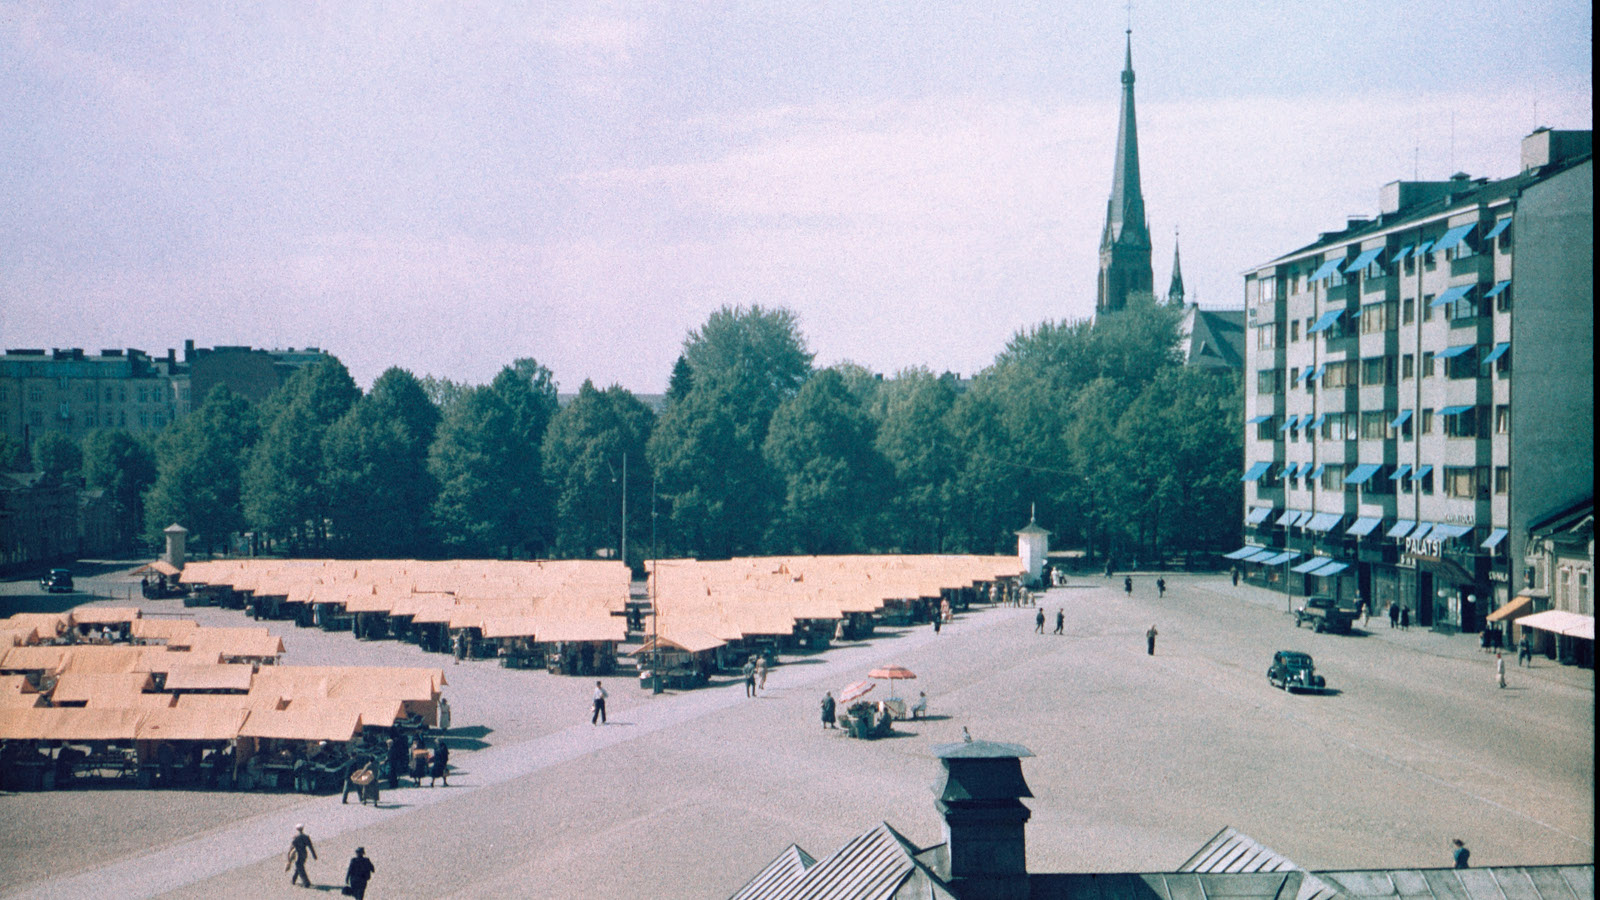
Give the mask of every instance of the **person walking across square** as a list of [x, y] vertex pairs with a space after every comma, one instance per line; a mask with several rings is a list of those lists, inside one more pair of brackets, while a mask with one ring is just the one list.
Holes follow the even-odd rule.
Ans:
[[747, 660], [742, 669], [746, 692], [746, 696], [752, 698], [757, 696], [754, 657]]
[[1127, 595], [1131, 596], [1132, 590], [1132, 584], [1131, 577], [1125, 576], [1124, 581], [1124, 588]]
[[1055, 620], [1055, 627], [1053, 633], [1061, 636], [1064, 632], [1064, 609], [1058, 609]]
[[832, 729], [836, 728], [836, 700], [832, 697], [831, 692], [827, 692], [821, 702], [821, 721], [824, 729]]
[[1496, 679], [1498, 687], [1502, 689], [1506, 688], [1505, 664], [1501, 653], [1496, 652], [1495, 657], [1495, 665]]
[[1035, 621], [1036, 622], [1035, 633], [1044, 633], [1044, 629], [1046, 617], [1044, 612], [1041, 608], [1036, 614]]
[[1147, 655], [1154, 655], [1156, 640], [1158, 633], [1156, 628], [1153, 624], [1146, 632], [1147, 646]]
[[1518, 666], [1521, 667], [1525, 664], [1531, 668], [1533, 655], [1530, 636], [1525, 629], [1524, 632], [1518, 644]]
[[597, 679], [592, 704], [591, 724], [606, 724], [606, 699], [608, 695], [601, 682]]
[[299, 883], [308, 888], [312, 886], [305, 867], [308, 853], [312, 859], [316, 859], [317, 855], [311, 839], [305, 832], [304, 824], [296, 824], [296, 833], [292, 839], [286, 860], [286, 871], [293, 865], [293, 873], [291, 877], [291, 885]]
[[1158, 592], [1158, 598], [1163, 598], [1166, 586], [1164, 578], [1158, 578], [1157, 582]]
[[1388, 607], [1388, 616], [1391, 629], [1396, 627], [1398, 623], [1399, 611], [1398, 605], [1391, 601]]
[[348, 866], [345, 882], [348, 895], [363, 900], [368, 883], [375, 872], [375, 865], [367, 858], [363, 847], [358, 847]]

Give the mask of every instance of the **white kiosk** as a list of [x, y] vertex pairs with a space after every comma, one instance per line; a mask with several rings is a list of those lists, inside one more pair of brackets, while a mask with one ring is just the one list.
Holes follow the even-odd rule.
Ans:
[[1018, 552], [1024, 571], [1024, 584], [1029, 588], [1040, 587], [1042, 579], [1042, 569], [1048, 555], [1048, 540], [1050, 532], [1035, 523], [1032, 509], [1030, 509], [1030, 521], [1026, 527], [1015, 532], [1018, 537]]

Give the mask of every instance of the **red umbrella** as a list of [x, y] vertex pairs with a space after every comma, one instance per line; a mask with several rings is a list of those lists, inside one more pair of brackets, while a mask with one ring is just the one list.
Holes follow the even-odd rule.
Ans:
[[848, 703], [869, 692], [875, 687], [875, 683], [869, 680], [863, 680], [852, 684], [841, 690], [839, 698], [839, 703]]
[[902, 666], [894, 665], [872, 669], [869, 673], [869, 678], [889, 680], [891, 685], [891, 699], [894, 695], [894, 681], [899, 680], [914, 679], [918, 676]]

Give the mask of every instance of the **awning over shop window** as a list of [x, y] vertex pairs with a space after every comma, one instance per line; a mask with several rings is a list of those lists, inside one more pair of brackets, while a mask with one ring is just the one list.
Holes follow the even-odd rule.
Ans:
[[1496, 622], [1506, 620], [1514, 620], [1531, 610], [1532, 598], [1524, 595], [1515, 598], [1498, 608], [1486, 617], [1487, 622]]
[[1341, 257], [1334, 257], [1324, 261], [1312, 275], [1310, 281], [1316, 281], [1321, 280], [1329, 277], [1337, 273], [1343, 261]]
[[1262, 549], [1249, 556], [1242, 558], [1242, 562], [1260, 562], [1276, 555], [1279, 551], [1272, 549]]
[[1272, 466], [1272, 462], [1255, 462], [1245, 473], [1241, 480], [1247, 482], [1252, 482], [1260, 479]]
[[1504, 539], [1508, 534], [1507, 529], [1496, 528], [1491, 530], [1490, 535], [1480, 544], [1480, 548], [1492, 550], [1496, 548]]
[[1364, 251], [1358, 256], [1347, 266], [1343, 269], [1346, 273], [1357, 272], [1364, 269], [1373, 263], [1376, 259], [1383, 251], [1382, 246]]
[[1512, 221], [1511, 217], [1507, 217], [1498, 220], [1488, 233], [1484, 236], [1486, 241], [1496, 238], [1508, 228]]
[[1259, 524], [1272, 514], [1274, 508], [1270, 507], [1252, 507], [1247, 514], [1246, 521], [1250, 524]]
[[1326, 577], [1335, 575], [1349, 568], [1347, 563], [1336, 561], [1327, 561], [1317, 569], [1308, 573], [1320, 577]]
[[1386, 533], [1386, 537], [1397, 538], [1403, 538], [1409, 535], [1411, 531], [1415, 528], [1417, 523], [1412, 520], [1398, 520], [1394, 526]]
[[1321, 513], [1313, 516], [1305, 526], [1309, 531], [1326, 532], [1336, 526], [1343, 517], [1340, 513]]
[[1457, 538], [1470, 533], [1475, 527], [1471, 525], [1451, 524], [1439, 524], [1434, 527], [1431, 535], [1434, 539], [1443, 540]]
[[1470, 284], [1451, 287], [1434, 298], [1429, 304], [1429, 308], [1436, 308], [1460, 300], [1470, 293], [1475, 286]]
[[1419, 523], [1418, 528], [1407, 537], [1420, 540], [1426, 537], [1436, 525], [1433, 523]]
[[1263, 565], [1272, 566], [1286, 563], [1300, 556], [1300, 552], [1290, 551], [1283, 551], [1265, 559], [1256, 561]]
[[1483, 362], [1488, 363], [1495, 362], [1509, 350], [1510, 342], [1501, 342], [1494, 345], [1491, 351], [1485, 355]]
[[1290, 571], [1297, 573], [1307, 574], [1331, 561], [1328, 557], [1314, 557], [1309, 560], [1292, 567]]
[[1341, 309], [1335, 309], [1323, 313], [1307, 331], [1308, 335], [1323, 331], [1331, 327], [1334, 323], [1346, 310]]
[[1517, 620], [1517, 624], [1574, 638], [1594, 640], [1594, 617], [1561, 610], [1550, 610], [1525, 616]]
[[1300, 512], [1296, 510], [1285, 510], [1276, 520], [1275, 524], [1287, 526], [1292, 524], [1298, 519]]
[[1258, 546], [1248, 545], [1223, 556], [1223, 558], [1233, 560], [1239, 560], [1257, 553], [1264, 549]]
[[1354, 523], [1346, 530], [1346, 535], [1359, 537], [1367, 535], [1375, 529], [1382, 520], [1378, 517], [1358, 517]]
[[1343, 483], [1347, 484], [1362, 485], [1368, 481], [1380, 470], [1381, 466], [1376, 464], [1363, 464], [1355, 467], [1350, 474], [1345, 477]]
[[1470, 232], [1476, 228], [1476, 222], [1452, 228], [1443, 235], [1434, 246], [1434, 252], [1442, 252], [1452, 249], [1464, 239]]

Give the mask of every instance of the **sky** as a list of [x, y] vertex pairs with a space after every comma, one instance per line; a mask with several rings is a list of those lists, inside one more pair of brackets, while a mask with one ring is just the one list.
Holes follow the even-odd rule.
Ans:
[[1214, 307], [1241, 306], [1242, 272], [1377, 209], [1379, 186], [1395, 179], [1514, 175], [1521, 138], [1536, 127], [1592, 128], [1591, 6], [1572, 0], [1170, 2], [860, 3], [324, 3], [0, 2], [0, 347], [139, 348], [155, 354], [184, 346], [320, 347], [337, 355], [364, 387], [389, 366], [480, 384], [515, 357], [535, 357], [571, 392], [584, 381], [660, 393], [686, 336], [720, 306], [788, 307], [821, 366], [848, 361], [888, 375], [910, 366], [974, 375], [1019, 332], [1045, 321], [1090, 317], [1115, 149], [1125, 34], [1131, 18], [1142, 173], [1157, 289], [1166, 288], [1177, 234], [1189, 299]]

